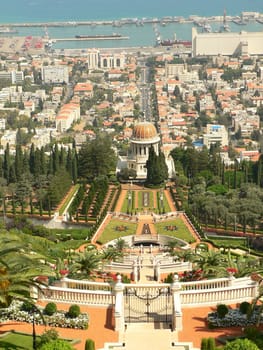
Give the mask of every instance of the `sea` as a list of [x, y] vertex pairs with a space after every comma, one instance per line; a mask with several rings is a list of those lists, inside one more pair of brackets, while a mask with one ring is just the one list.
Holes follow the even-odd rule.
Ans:
[[[25, 36], [41, 36], [48, 35], [51, 39], [62, 38], [75, 38], [75, 35], [120, 34], [127, 38], [122, 40], [66, 41], [54, 43], [55, 48], [85, 49], [94, 47], [98, 48], [105, 47], [134, 47], [155, 46], [157, 33], [163, 39], [174, 39], [191, 40], [191, 34], [193, 23], [159, 23], [155, 25], [148, 23], [138, 26], [134, 24], [128, 24], [117, 26], [95, 24], [99, 21], [117, 21], [121, 19], [138, 19], [138, 20], [169, 17], [183, 17], [187, 19], [191, 14], [204, 17], [213, 16], [223, 16], [224, 10], [228, 16], [239, 16], [243, 12], [258, 12], [263, 14], [263, 0], [147, 0], [22, 0], [1, 0], [0, 24], [17, 24], [18, 35]], [[232, 22], [228, 23], [232, 32], [249, 31], [263, 31], [263, 24], [252, 21], [245, 25], [238, 25]], [[48, 22], [70, 22], [69, 26], [58, 27], [43, 26], [37, 27], [30, 26], [24, 27], [18, 25], [24, 23], [45, 23]], [[218, 31], [223, 22], [219, 21], [210, 23], [213, 31]], [[93, 21], [93, 25], [76, 25], [80, 21]]]

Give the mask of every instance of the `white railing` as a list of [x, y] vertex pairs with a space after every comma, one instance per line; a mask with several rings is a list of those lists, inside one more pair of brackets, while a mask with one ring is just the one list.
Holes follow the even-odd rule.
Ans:
[[148, 241], [158, 242], [159, 240], [159, 235], [147, 234], [140, 234], [142, 235], [134, 236], [133, 237], [133, 242]]
[[[182, 307], [206, 305], [214, 305], [220, 303], [233, 303], [245, 300], [250, 300], [256, 297], [258, 293], [258, 283], [253, 281], [248, 277], [237, 279], [231, 278], [223, 278], [219, 279], [179, 283], [179, 289], [180, 299]], [[58, 302], [87, 304], [89, 305], [106, 306], [115, 305], [115, 284], [93, 282], [63, 279], [60, 286], [41, 287], [42, 291], [38, 293], [37, 298], [41, 300]], [[124, 289], [124, 293], [135, 293], [139, 295], [144, 295], [147, 293], [150, 295], [157, 295], [164, 291], [171, 290], [172, 285], [166, 283], [144, 284], [121, 284]]]
[[115, 298], [114, 294], [109, 291], [101, 291], [80, 290], [68, 288], [54, 287], [42, 287], [42, 289], [38, 296], [39, 300], [51, 301], [65, 303], [75, 303], [84, 304], [92, 306], [103, 306], [107, 307], [115, 304]]
[[248, 301], [253, 299], [257, 294], [257, 288], [255, 285], [252, 285], [241, 288], [237, 287], [230, 287], [223, 289], [198, 290], [186, 291], [182, 291], [180, 294], [180, 298], [182, 307], [191, 307], [203, 305], [216, 305], [219, 303], [230, 303], [239, 302], [247, 300]]
[[65, 278], [63, 278], [60, 283], [61, 287], [66, 288], [88, 291], [98, 291], [96, 292], [103, 291], [112, 291], [112, 286], [110, 283], [100, 282], [95, 282], [83, 280], [77, 280]]
[[162, 262], [160, 265], [160, 273], [178, 272], [187, 271], [191, 271], [192, 269], [192, 263], [188, 262], [183, 262], [175, 263], [177, 262], [170, 263], [166, 263], [166, 264]]

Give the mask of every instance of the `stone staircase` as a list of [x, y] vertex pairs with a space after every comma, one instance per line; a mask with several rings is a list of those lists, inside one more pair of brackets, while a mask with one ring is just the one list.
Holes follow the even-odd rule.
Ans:
[[[192, 343], [178, 343], [178, 335], [176, 331], [171, 331], [168, 324], [150, 323], [131, 323], [133, 324], [128, 324], [126, 330], [120, 336], [119, 340], [119, 344], [122, 344], [121, 349], [126, 350], [191, 350], [200, 350], [192, 347]], [[111, 348], [116, 350], [117, 348]]]

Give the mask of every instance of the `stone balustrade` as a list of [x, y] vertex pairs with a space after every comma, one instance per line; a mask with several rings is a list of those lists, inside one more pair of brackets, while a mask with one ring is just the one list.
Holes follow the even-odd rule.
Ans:
[[74, 289], [83, 290], [98, 291], [96, 292], [103, 291], [112, 291], [112, 287], [111, 284], [103, 282], [96, 282], [84, 280], [77, 280], [73, 279], [63, 278], [60, 283], [60, 287]]
[[101, 306], [106, 307], [111, 306], [115, 304], [115, 296], [112, 292], [108, 291], [98, 290], [100, 291], [83, 290], [67, 288], [55, 287], [42, 287], [38, 295], [38, 300], [46, 301], [51, 302], [49, 301], [64, 303], [69, 303], [73, 304], [75, 303], [93, 306]]
[[175, 262], [167, 263], [163, 263], [163, 261], [160, 265], [160, 273], [169, 273], [174, 272], [172, 273], [186, 271], [191, 271], [192, 269], [192, 263], [190, 262], [181, 262], [177, 263]]
[[159, 240], [159, 235], [146, 234], [142, 234], [138, 236], [133, 236], [133, 243], [138, 242], [145, 242], [143, 241], [147, 242], [149, 241], [158, 242]]
[[183, 291], [180, 294], [180, 298], [182, 307], [191, 307], [203, 305], [216, 305], [220, 303], [233, 303], [252, 300], [257, 295], [257, 289], [255, 285], [251, 285], [249, 286], [245, 286], [242, 288], [236, 287], [238, 286], [232, 287], [228, 287], [224, 289], [197, 290], [193, 290]]
[[[237, 279], [231, 277], [218, 279], [190, 282], [178, 282], [180, 286], [180, 299], [182, 307], [191, 307], [203, 305], [214, 305], [220, 303], [233, 303], [247, 300], [251, 300], [257, 296], [258, 292], [258, 283], [253, 281], [248, 277]], [[115, 294], [114, 290], [115, 286], [108, 283], [101, 283], [86, 281], [71, 280], [66, 278], [61, 281], [61, 286], [42, 286], [40, 291], [36, 297], [40, 300], [71, 303], [87, 304], [93, 306], [106, 306], [115, 305]], [[123, 284], [124, 295], [130, 293], [156, 295], [161, 292], [171, 288], [171, 285], [166, 283], [142, 284]]]

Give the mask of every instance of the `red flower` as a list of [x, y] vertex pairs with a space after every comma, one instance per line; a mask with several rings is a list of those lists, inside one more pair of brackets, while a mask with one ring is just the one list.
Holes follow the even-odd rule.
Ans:
[[234, 274], [238, 272], [238, 270], [237, 269], [232, 267], [229, 267], [226, 269], [228, 273], [230, 273]]
[[70, 270], [64, 269], [63, 269], [59, 271], [62, 276], [68, 275], [69, 271]]

